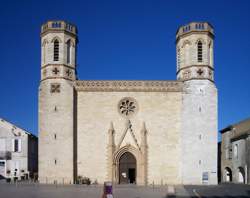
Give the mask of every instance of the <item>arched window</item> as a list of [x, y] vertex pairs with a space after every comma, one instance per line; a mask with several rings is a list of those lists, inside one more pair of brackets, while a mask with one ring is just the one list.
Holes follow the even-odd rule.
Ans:
[[188, 42], [184, 47], [184, 62], [185, 66], [188, 66], [190, 61], [190, 45]]
[[209, 60], [208, 58], [209, 62], [209, 65], [212, 66], [213, 66], [213, 49], [212, 42], [210, 42], [209, 45], [209, 54], [208, 52], [209, 56]]
[[46, 46], [45, 45], [42, 47], [43, 51], [43, 64], [45, 64], [46, 60]]
[[197, 60], [198, 62], [202, 62], [203, 60], [203, 55], [202, 46], [202, 42], [200, 41], [198, 41], [197, 46]]
[[59, 59], [59, 41], [56, 39], [54, 42], [54, 61], [58, 61]]
[[238, 158], [238, 144], [235, 144], [234, 147], [234, 157], [237, 158]]
[[180, 48], [178, 48], [177, 51], [177, 71], [179, 71], [180, 67]]
[[71, 43], [69, 39], [66, 44], [67, 46], [67, 64], [70, 64], [71, 60]]
[[44, 39], [42, 43], [42, 64], [45, 64], [46, 60], [46, 54], [48, 41], [45, 39]]

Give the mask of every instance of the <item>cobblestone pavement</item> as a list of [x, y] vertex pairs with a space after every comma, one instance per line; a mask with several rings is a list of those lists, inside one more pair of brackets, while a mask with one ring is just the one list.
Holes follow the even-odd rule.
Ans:
[[[55, 185], [23, 184], [19, 183], [17, 184], [0, 184], [0, 198], [101, 198], [102, 194], [103, 187], [101, 186], [68, 185]], [[114, 186], [114, 198], [166, 198], [167, 190], [167, 186], [157, 187], [141, 187], [133, 185], [120, 185], [118, 186]]]

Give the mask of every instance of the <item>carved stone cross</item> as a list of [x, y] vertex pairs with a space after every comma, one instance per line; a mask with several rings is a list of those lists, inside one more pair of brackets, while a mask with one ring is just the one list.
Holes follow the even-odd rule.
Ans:
[[200, 68], [197, 72], [199, 75], [200, 76], [205, 72], [201, 69]]
[[69, 76], [71, 76], [72, 73], [70, 69], [67, 69], [66, 74]]
[[61, 71], [57, 69], [59, 68], [55, 67], [52, 71], [56, 76], [58, 72], [59, 73]]

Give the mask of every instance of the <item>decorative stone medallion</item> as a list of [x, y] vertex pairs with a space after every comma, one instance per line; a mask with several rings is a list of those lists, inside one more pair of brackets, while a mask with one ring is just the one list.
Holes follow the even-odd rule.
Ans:
[[118, 106], [118, 111], [123, 117], [128, 118], [134, 115], [138, 110], [138, 105], [135, 99], [130, 97], [127, 97], [123, 98], [119, 101]]
[[60, 93], [60, 84], [58, 83], [51, 83], [50, 92], [53, 93]]

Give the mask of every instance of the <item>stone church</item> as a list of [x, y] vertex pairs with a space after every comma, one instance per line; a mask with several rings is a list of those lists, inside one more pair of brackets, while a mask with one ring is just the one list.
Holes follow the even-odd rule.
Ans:
[[214, 66], [213, 59], [214, 31], [212, 25], [206, 22], [192, 22], [184, 26], [179, 27], [176, 34], [176, 54], [177, 68], [176, 72], [177, 80], [152, 81], [114, 80], [110, 81], [102, 80], [78, 80], [76, 63], [78, 38], [77, 33], [77, 27], [64, 21], [49, 21], [41, 26], [41, 79], [39, 89], [39, 179], [41, 183], [74, 183], [79, 175], [100, 183], [111, 181], [116, 184], [133, 183], [138, 185], [163, 184], [217, 184], [217, 91], [214, 81]]

